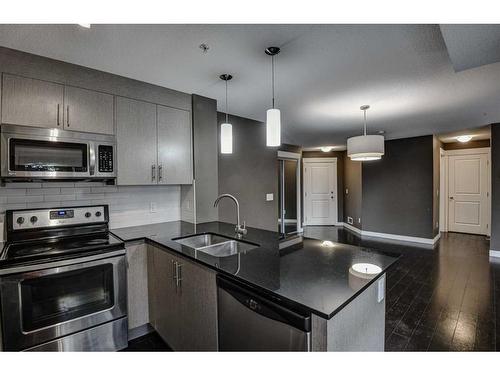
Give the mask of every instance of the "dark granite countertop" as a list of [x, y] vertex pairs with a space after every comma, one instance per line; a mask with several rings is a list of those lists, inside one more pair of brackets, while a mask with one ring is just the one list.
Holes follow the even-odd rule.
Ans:
[[[259, 247], [240, 254], [222, 258], [217, 258], [174, 242], [172, 238], [198, 233], [211, 232], [234, 237], [234, 224], [214, 222], [195, 225], [187, 222], [177, 221], [165, 223], [115, 229], [111, 232], [125, 241], [145, 239], [150, 242], [185, 256], [214, 269], [221, 273], [243, 282], [287, 303], [297, 304], [328, 320], [383, 274], [398, 258], [377, 251], [335, 242], [333, 247], [324, 247], [321, 240], [304, 238], [303, 244], [279, 251], [279, 233], [252, 228], [248, 228], [248, 234], [242, 239], [259, 245]], [[367, 263], [381, 267], [381, 272], [371, 279], [353, 270], [352, 265], [361, 263]]]

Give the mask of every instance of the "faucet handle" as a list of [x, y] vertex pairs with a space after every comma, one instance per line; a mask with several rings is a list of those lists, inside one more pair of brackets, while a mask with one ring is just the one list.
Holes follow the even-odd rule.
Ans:
[[243, 229], [246, 229], [246, 221], [243, 221]]

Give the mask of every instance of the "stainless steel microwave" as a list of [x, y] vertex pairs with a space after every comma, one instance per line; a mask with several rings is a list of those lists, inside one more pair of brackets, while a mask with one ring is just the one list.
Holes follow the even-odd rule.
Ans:
[[108, 135], [68, 131], [58, 129], [38, 128], [2, 124], [0, 130], [1, 178], [6, 179], [18, 178], [27, 179], [109, 179], [116, 177], [116, 142], [114, 136]]

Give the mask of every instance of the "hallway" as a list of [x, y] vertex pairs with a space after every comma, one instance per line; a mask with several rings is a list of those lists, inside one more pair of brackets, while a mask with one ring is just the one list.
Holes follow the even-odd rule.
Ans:
[[424, 248], [403, 243], [391, 243], [370, 239], [361, 239], [354, 233], [339, 227], [306, 227], [304, 235], [308, 237], [329, 240], [393, 252], [398, 252], [402, 254], [400, 261], [387, 274], [386, 351], [493, 351], [500, 347], [500, 319], [498, 302], [500, 298], [500, 261], [489, 257], [489, 241], [483, 236], [454, 233], [442, 233], [442, 237], [435, 249]]

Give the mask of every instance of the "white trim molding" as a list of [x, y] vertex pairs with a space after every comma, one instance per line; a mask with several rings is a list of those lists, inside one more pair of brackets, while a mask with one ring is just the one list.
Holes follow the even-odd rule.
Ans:
[[489, 256], [491, 257], [500, 258], [500, 252], [499, 250], [495, 250], [491, 249], [489, 251]]
[[429, 245], [433, 245], [437, 243], [440, 238], [441, 234], [439, 233], [433, 238], [428, 238], [409, 236], [399, 235], [384, 233], [377, 232], [367, 231], [362, 230], [344, 222], [343, 225], [346, 228], [362, 236], [370, 237], [381, 238], [399, 241], [416, 243]]

